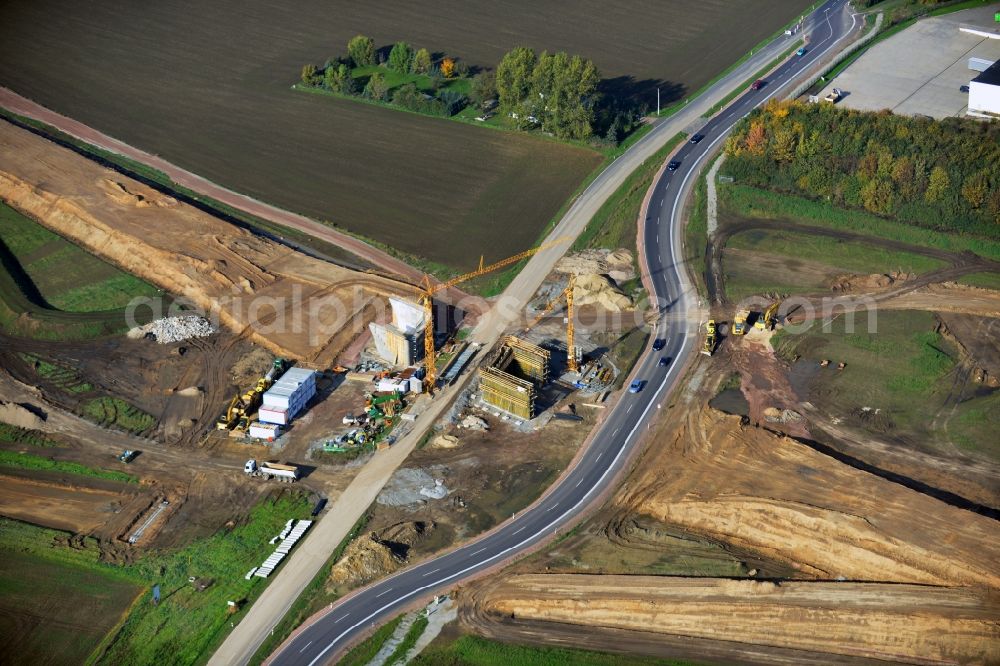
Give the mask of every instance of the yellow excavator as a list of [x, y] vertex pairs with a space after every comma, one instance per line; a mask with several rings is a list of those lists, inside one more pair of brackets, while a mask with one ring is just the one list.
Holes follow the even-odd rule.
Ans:
[[755, 323], [755, 328], [762, 331], [769, 330], [773, 330], [776, 320], [775, 316], [780, 305], [781, 305], [781, 301], [775, 301], [765, 310]]
[[716, 324], [714, 320], [710, 319], [706, 325], [706, 335], [701, 353], [710, 356], [714, 353], [716, 342]]
[[217, 420], [216, 427], [219, 430], [229, 430], [236, 426], [237, 422], [243, 411], [243, 406], [241, 401], [241, 397], [238, 395], [233, 398], [228, 407]]

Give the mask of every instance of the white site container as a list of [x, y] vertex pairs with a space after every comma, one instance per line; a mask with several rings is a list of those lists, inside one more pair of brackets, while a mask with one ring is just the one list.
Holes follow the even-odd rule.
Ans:
[[263, 423], [258, 421], [251, 424], [249, 430], [249, 436], [252, 438], [262, 439], [271, 442], [281, 435], [281, 426], [275, 423]]
[[316, 393], [316, 375], [315, 371], [299, 368], [291, 368], [275, 382], [262, 398], [264, 406], [288, 411], [293, 415], [305, 405]]
[[384, 379], [379, 381], [376, 389], [380, 392], [390, 392], [405, 393], [404, 383], [396, 379]]
[[260, 422], [279, 425], [287, 425], [289, 420], [287, 411], [283, 410], [261, 407], [258, 412], [258, 418]]

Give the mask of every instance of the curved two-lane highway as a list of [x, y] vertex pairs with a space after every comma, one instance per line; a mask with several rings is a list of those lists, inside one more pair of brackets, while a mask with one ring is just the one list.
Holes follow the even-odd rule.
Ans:
[[[846, 0], [830, 0], [809, 16], [810, 40], [804, 56], [795, 56], [772, 73], [764, 89], [746, 92], [698, 132], [706, 137], [698, 144], [687, 143], [671, 158], [681, 163], [675, 171], [665, 170], [655, 185], [644, 228], [645, 260], [651, 285], [663, 311], [653, 336], [667, 340], [665, 348], [655, 352], [650, 349], [638, 363], [635, 377], [646, 382], [642, 392], [623, 394], [573, 468], [540, 501], [500, 527], [477, 540], [369, 586], [337, 604], [275, 654], [272, 663], [287, 666], [314, 666], [330, 660], [368, 628], [386, 621], [419, 598], [443, 592], [471, 576], [502, 563], [570, 525], [598, 498], [620, 472], [644, 429], [680, 376], [684, 359], [702, 343], [697, 298], [681, 265], [681, 205], [705, 156], [711, 152], [740, 118], [784, 89], [799, 74], [832, 49], [853, 29], [856, 20], [847, 13]], [[673, 359], [665, 368], [658, 365], [661, 356]]]

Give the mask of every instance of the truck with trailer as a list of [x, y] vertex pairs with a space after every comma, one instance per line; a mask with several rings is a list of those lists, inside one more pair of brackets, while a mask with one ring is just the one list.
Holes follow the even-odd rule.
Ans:
[[259, 463], [254, 459], [250, 459], [245, 463], [244, 470], [245, 474], [251, 477], [262, 478], [266, 480], [275, 479], [279, 481], [291, 483], [297, 481], [299, 477], [299, 473], [298, 469], [295, 465], [264, 461]]

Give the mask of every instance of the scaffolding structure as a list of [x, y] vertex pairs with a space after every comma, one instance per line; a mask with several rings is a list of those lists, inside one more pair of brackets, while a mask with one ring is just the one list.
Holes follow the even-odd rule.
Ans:
[[506, 336], [492, 353], [480, 371], [480, 381], [483, 402], [527, 421], [535, 416], [535, 404], [537, 397], [537, 388], [548, 381], [549, 372], [550, 352], [540, 347], [513, 336]]

